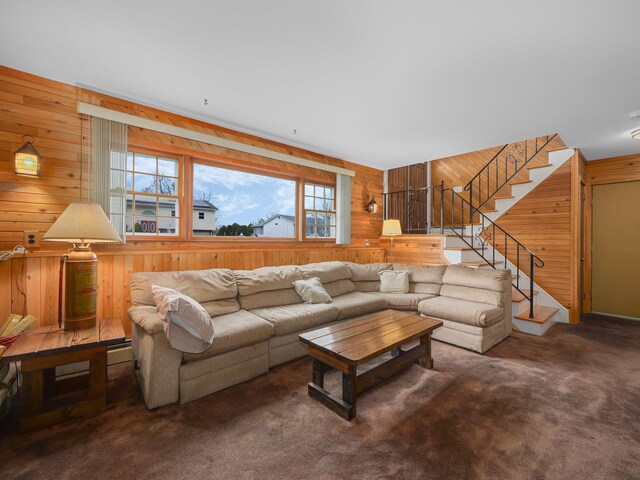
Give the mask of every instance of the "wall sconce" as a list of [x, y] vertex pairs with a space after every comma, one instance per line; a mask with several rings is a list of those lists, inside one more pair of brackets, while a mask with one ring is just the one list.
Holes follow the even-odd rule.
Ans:
[[374, 196], [371, 196], [371, 198], [367, 205], [366, 204], [365, 210], [369, 213], [373, 214], [377, 213], [378, 209], [378, 205], [376, 201]]
[[23, 136], [24, 145], [14, 152], [15, 164], [15, 173], [18, 175], [33, 177], [39, 177], [41, 169], [41, 161], [42, 157], [34, 147], [32, 144], [34, 140], [33, 137], [27, 136]]

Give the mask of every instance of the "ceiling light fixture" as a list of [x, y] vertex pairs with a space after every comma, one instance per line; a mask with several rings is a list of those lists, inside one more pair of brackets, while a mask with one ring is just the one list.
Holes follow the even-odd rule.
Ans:
[[631, 137], [636, 140], [640, 140], [640, 129], [636, 129], [631, 132]]

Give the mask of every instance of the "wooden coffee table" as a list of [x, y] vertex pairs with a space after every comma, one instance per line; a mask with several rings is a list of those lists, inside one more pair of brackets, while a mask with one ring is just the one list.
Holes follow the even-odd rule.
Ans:
[[[107, 346], [123, 343], [125, 339], [122, 321], [118, 318], [98, 319], [96, 327], [77, 331], [64, 331], [55, 326], [49, 326], [26, 330], [5, 353], [3, 359], [9, 361], [21, 361], [22, 387], [20, 394], [21, 400], [20, 431], [34, 430], [66, 420], [73, 419], [100, 412], [106, 409], [107, 357]], [[55, 367], [83, 361], [89, 361], [89, 374], [62, 380], [56, 380]]]
[[[443, 323], [438, 320], [419, 316], [414, 312], [402, 312], [391, 310], [385, 310], [305, 333], [300, 335], [300, 341], [308, 345], [308, 352], [313, 361], [312, 374], [312, 382], [308, 384], [308, 394], [350, 422], [356, 415], [357, 396], [415, 362], [424, 368], [430, 369], [434, 366], [431, 356], [431, 333]], [[342, 399], [324, 389], [324, 372], [334, 367], [342, 373]], [[392, 352], [393, 358], [359, 375], [356, 367], [388, 352]], [[406, 351], [401, 350], [400, 346], [408, 341], [420, 338], [420, 344]]]

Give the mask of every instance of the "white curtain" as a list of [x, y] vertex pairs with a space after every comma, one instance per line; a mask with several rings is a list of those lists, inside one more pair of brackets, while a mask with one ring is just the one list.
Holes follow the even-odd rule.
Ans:
[[336, 227], [336, 244], [351, 244], [351, 177], [347, 175], [337, 174], [336, 183], [336, 212], [337, 216]]
[[100, 204], [125, 244], [126, 238], [125, 226], [126, 218], [126, 168], [127, 146], [127, 124], [92, 117], [91, 129], [92, 133], [92, 201]]

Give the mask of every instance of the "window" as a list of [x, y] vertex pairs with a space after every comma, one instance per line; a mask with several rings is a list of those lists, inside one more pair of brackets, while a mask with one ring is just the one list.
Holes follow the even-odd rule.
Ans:
[[141, 236], [178, 236], [179, 214], [178, 196], [179, 192], [179, 164], [178, 159], [147, 153], [131, 151], [127, 153], [126, 180], [127, 197], [126, 204], [126, 231], [128, 235]]
[[[253, 237], [296, 238], [296, 181], [278, 177], [229, 169], [202, 163], [193, 163], [193, 201], [194, 209], [193, 236]], [[204, 212], [211, 212], [204, 221]], [[195, 212], [198, 208], [197, 223]]]
[[304, 194], [305, 222], [305, 234], [306, 238], [335, 238], [336, 217], [335, 206], [335, 187], [317, 184], [305, 183]]

